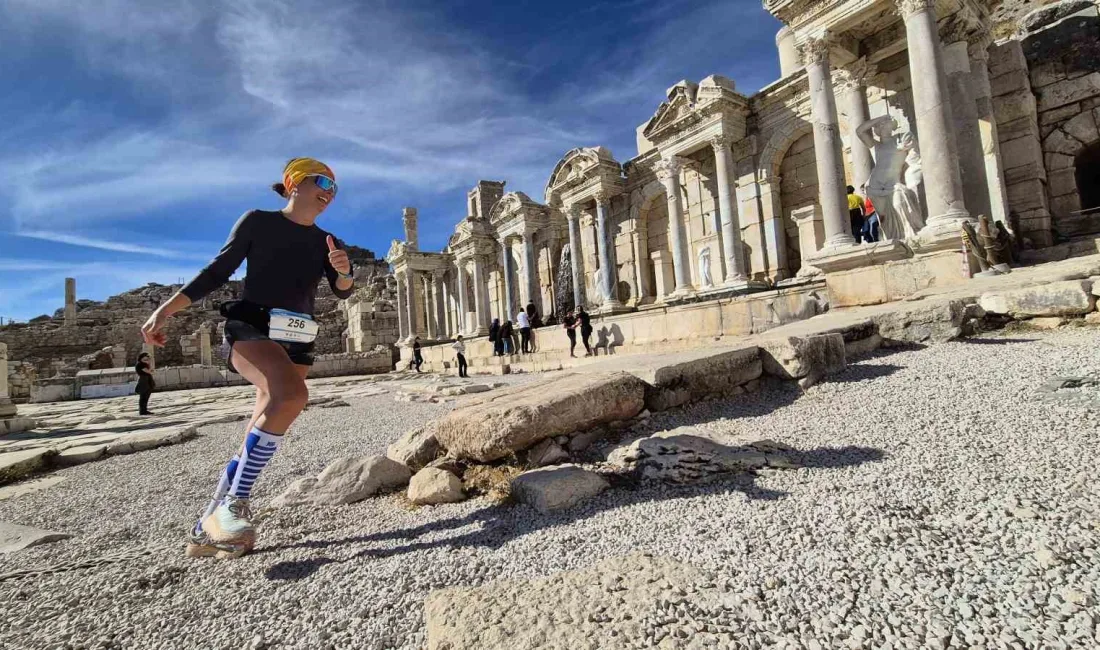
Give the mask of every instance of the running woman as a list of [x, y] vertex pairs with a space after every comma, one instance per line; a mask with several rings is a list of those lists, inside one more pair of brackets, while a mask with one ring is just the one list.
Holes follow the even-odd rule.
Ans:
[[244, 260], [248, 260], [242, 299], [222, 305], [226, 342], [230, 347], [228, 367], [257, 387], [256, 401], [243, 446], [224, 469], [210, 503], [190, 533], [186, 554], [190, 557], [237, 558], [251, 550], [257, 540], [249, 503], [255, 482], [282, 442], [283, 436], [309, 401], [305, 378], [313, 360], [313, 348], [318, 326], [313, 317], [316, 288], [321, 278], [326, 277], [335, 295], [344, 300], [352, 294], [353, 277], [350, 261], [332, 235], [315, 225], [316, 218], [331, 204], [337, 192], [335, 177], [329, 166], [310, 158], [296, 158], [286, 163], [282, 182], [271, 186], [288, 204], [280, 211], [250, 210], [237, 221], [220, 253], [195, 278], [151, 315], [142, 328], [145, 341], [162, 347], [168, 338], [164, 328], [169, 318], [224, 284]]

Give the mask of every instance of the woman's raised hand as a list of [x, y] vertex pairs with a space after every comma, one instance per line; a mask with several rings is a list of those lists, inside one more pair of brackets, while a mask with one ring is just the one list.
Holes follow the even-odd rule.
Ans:
[[164, 331], [168, 316], [158, 309], [150, 316], [141, 329], [143, 340], [147, 343], [159, 347], [163, 347], [166, 343], [167, 339], [167, 335]]

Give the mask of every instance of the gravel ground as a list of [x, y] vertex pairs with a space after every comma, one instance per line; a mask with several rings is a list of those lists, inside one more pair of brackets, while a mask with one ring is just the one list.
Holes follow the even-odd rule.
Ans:
[[[0, 504], [0, 519], [76, 533], [74, 539], [0, 559], [0, 573], [67, 560], [103, 556], [153, 544], [159, 552], [130, 562], [0, 582], [0, 645], [6, 648], [129, 647], [136, 648], [419, 648], [425, 641], [422, 602], [431, 589], [553, 573], [640, 550], [670, 556], [718, 572], [741, 607], [725, 614], [744, 626], [743, 647], [935, 647], [1094, 648], [1100, 646], [1100, 471], [1096, 463], [1098, 412], [1091, 408], [1039, 399], [1034, 390], [1051, 377], [1100, 373], [1100, 329], [1071, 328], [1048, 333], [1016, 333], [874, 356], [802, 394], [792, 384], [653, 416], [651, 428], [697, 425], [730, 440], [774, 439], [798, 447], [806, 468], [727, 478], [701, 486], [656, 485], [612, 490], [576, 510], [546, 518], [520, 506], [490, 507], [484, 500], [411, 510], [395, 495], [331, 510], [283, 510], [263, 524], [259, 552], [235, 562], [189, 561], [182, 557], [181, 535], [204, 502], [221, 465], [239, 442], [238, 424], [206, 427], [198, 441], [72, 468], [63, 484]], [[447, 410], [447, 406], [396, 403], [386, 396], [356, 400], [347, 408], [309, 410], [259, 483], [260, 500], [342, 454], [380, 453], [395, 435]]]

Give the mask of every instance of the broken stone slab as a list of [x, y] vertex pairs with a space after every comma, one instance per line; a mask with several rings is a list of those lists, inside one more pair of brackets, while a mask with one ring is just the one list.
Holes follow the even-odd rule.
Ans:
[[31, 430], [37, 428], [38, 422], [36, 419], [27, 417], [11, 417], [7, 418], [0, 418], [0, 436], [13, 433], [17, 433]]
[[578, 453], [584, 451], [597, 441], [603, 439], [608, 433], [606, 429], [600, 427], [593, 429], [578, 433], [570, 438], [567, 445], [570, 452]]
[[459, 459], [470, 459], [480, 462], [491, 462], [527, 448], [544, 439], [632, 417], [643, 409], [646, 388], [643, 381], [626, 372], [563, 374], [547, 381], [515, 386], [477, 398], [447, 414], [436, 426], [436, 438], [449, 455]]
[[524, 472], [511, 481], [511, 494], [517, 501], [531, 506], [544, 515], [555, 511], [567, 509], [597, 495], [609, 487], [609, 483], [597, 473], [589, 471], [575, 465], [559, 465]]
[[1017, 318], [1025, 317], [1080, 316], [1090, 312], [1095, 308], [1096, 298], [1092, 293], [1092, 283], [1086, 279], [1055, 282], [1012, 290], [984, 293], [979, 299], [979, 303], [986, 312], [1007, 315]]
[[618, 448], [609, 454], [608, 463], [623, 468], [639, 479], [658, 480], [684, 483], [697, 481], [717, 474], [760, 469], [766, 467], [788, 468], [793, 466], [784, 449], [771, 441], [736, 447], [723, 444], [706, 437], [705, 431], [692, 427], [682, 427], [637, 440], [627, 446]]
[[846, 367], [846, 354], [843, 336], [838, 333], [802, 337], [793, 337], [771, 338], [760, 341], [760, 355], [764, 372], [784, 380], [800, 380], [800, 385], [815, 383], [826, 376], [843, 371]]
[[459, 502], [465, 499], [461, 480], [451, 472], [436, 468], [424, 468], [415, 474], [410, 481], [407, 494], [409, 501], [417, 505], [432, 505]]
[[116, 418], [109, 414], [100, 414], [89, 417], [82, 422], [82, 426], [86, 426], [106, 423], [115, 420]]
[[527, 455], [528, 462], [531, 466], [540, 467], [558, 464], [567, 461], [569, 457], [568, 453], [561, 448], [553, 439], [545, 439], [529, 449]]
[[1021, 323], [1028, 328], [1040, 330], [1051, 330], [1056, 329], [1064, 325], [1068, 322], [1065, 318], [1056, 316], [1050, 317], [1038, 317], [1025, 320]]
[[957, 338], [962, 335], [964, 326], [969, 319], [976, 316], [968, 306], [972, 301], [961, 299], [954, 300], [924, 300], [908, 308], [899, 308], [872, 315], [871, 320], [875, 323], [877, 330], [885, 345], [898, 345], [946, 342]]
[[387, 457], [405, 465], [414, 470], [424, 467], [440, 456], [442, 451], [435, 434], [435, 427], [431, 424], [413, 429], [405, 433], [395, 442], [390, 445], [387, 450]]
[[760, 376], [762, 371], [759, 349], [755, 345], [726, 351], [696, 350], [667, 355], [642, 362], [626, 370], [646, 383], [645, 406], [649, 411], [657, 412], [713, 397], [729, 395], [738, 387]]
[[[654, 647], [653, 626], [641, 624], [646, 618], [666, 617], [670, 602], [681, 603], [693, 610], [720, 611], [724, 603], [718, 585], [721, 581], [699, 568], [668, 558], [639, 553], [628, 556], [606, 560], [588, 568], [527, 580], [502, 580], [475, 587], [453, 587], [430, 592], [424, 606], [428, 650], [514, 650], [518, 648], [621, 648]], [[741, 639], [734, 639], [731, 632], [718, 638], [716, 647], [735, 647]], [[670, 648], [681, 645], [661, 644]]]
[[49, 458], [56, 453], [52, 448], [36, 448], [6, 453], [0, 453], [0, 485], [18, 480], [44, 467], [47, 463]]
[[326, 409], [345, 407], [349, 407], [351, 405], [349, 403], [343, 400], [338, 399], [321, 405], [321, 408]]
[[101, 459], [107, 455], [108, 444], [94, 444], [66, 448], [58, 452], [58, 454], [51, 459], [51, 464], [57, 467], [65, 467], [77, 465]]
[[31, 479], [17, 483], [0, 487], [0, 501], [4, 501], [50, 488], [66, 480], [67, 477], [54, 474]]
[[39, 545], [71, 538], [71, 534], [45, 530], [0, 521], [0, 554], [6, 554], [15, 552]]
[[127, 435], [108, 445], [106, 450], [107, 456], [124, 455], [168, 445], [179, 443], [197, 436], [198, 432], [196, 426], [189, 426], [158, 429]]
[[299, 505], [341, 505], [355, 502], [380, 493], [391, 491], [405, 487], [411, 479], [411, 472], [408, 467], [384, 456], [346, 457], [338, 459], [325, 468], [318, 476], [298, 480], [272, 502], [273, 508]]

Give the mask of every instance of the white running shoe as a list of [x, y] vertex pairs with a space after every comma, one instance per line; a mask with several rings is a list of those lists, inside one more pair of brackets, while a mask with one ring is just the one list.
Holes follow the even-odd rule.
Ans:
[[212, 514], [203, 519], [191, 532], [186, 552], [187, 557], [215, 557], [219, 559], [233, 559], [242, 556], [254, 547], [256, 535], [253, 523], [249, 500], [227, 496]]

